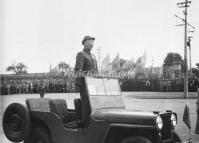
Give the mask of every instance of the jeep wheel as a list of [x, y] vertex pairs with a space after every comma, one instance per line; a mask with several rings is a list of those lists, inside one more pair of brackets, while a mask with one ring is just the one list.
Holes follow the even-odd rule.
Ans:
[[34, 128], [30, 136], [25, 139], [24, 143], [51, 143], [50, 136], [49, 134], [45, 129], [41, 128], [37, 127], [39, 128]]
[[128, 137], [123, 140], [122, 143], [151, 143], [151, 141], [144, 137], [138, 136], [131, 136], [133, 137]]
[[29, 111], [28, 110], [24, 105], [17, 103], [11, 103], [6, 109], [3, 116], [3, 128], [5, 135], [10, 141], [15, 142], [20, 142], [24, 140], [28, 135], [30, 131], [30, 124], [31, 124]]

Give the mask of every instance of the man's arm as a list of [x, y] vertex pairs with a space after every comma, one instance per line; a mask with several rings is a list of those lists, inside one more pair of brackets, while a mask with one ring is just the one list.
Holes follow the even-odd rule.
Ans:
[[82, 52], [79, 52], [76, 57], [75, 71], [77, 72], [78, 71], [83, 71], [83, 70], [85, 59]]

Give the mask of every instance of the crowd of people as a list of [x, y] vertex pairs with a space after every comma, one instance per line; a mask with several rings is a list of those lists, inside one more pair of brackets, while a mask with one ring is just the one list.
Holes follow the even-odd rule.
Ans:
[[[18, 94], [26, 94], [39, 93], [42, 89], [46, 93], [59, 93], [76, 92], [75, 82], [75, 78], [71, 79], [73, 80], [61, 79], [37, 79], [33, 80], [29, 79], [15, 80], [17, 79], [7, 80], [1, 81], [0, 87], [1, 89], [0, 95]], [[161, 84], [159, 79], [145, 79], [127, 78], [125, 79], [121, 79], [119, 80], [122, 92], [123, 91], [153, 91], [174, 92], [183, 92], [183, 80], [180, 80], [181, 82], [173, 80], [171, 83], [175, 82], [175, 84], [173, 84], [167, 85], [167, 88], [171, 90], [165, 90], [161, 89]], [[191, 92], [195, 92], [199, 86], [199, 79], [195, 78], [191, 80], [189, 80], [189, 85], [188, 83], [189, 91]]]
[[121, 79], [120, 82], [121, 90], [124, 91], [159, 91], [159, 86], [160, 88], [159, 84], [160, 84], [158, 80], [159, 79], [142, 79], [132, 78], [130, 79]]
[[73, 82], [71, 84], [71, 82], [58, 79], [50, 80], [44, 79], [38, 80], [30, 80], [25, 79], [21, 80], [10, 80], [2, 81], [0, 85], [1, 91], [1, 95], [18, 94], [25, 94], [40, 93], [38, 92], [42, 89], [47, 93], [59, 93], [74, 92], [75, 90], [75, 86]]

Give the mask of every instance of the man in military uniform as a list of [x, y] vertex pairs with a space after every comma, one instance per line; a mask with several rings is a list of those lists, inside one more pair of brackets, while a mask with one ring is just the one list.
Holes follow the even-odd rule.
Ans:
[[[98, 72], [97, 63], [97, 61], [95, 57], [91, 52], [95, 38], [90, 36], [85, 36], [82, 41], [82, 45], [84, 46], [83, 51], [79, 52], [76, 57], [75, 72], [78, 73], [78, 72], [80, 73], [84, 72], [82, 73], [86, 74]], [[82, 100], [81, 101], [82, 107], [82, 111], [83, 109], [84, 113], [82, 116], [82, 118], [84, 125], [81, 125], [85, 127], [88, 125], [89, 119], [87, 118], [91, 111], [90, 110], [90, 106], [88, 102], [88, 99], [86, 101], [87, 96], [85, 95], [86, 91], [86, 88], [84, 84], [82, 84], [83, 82], [83, 77], [82, 79], [81, 76], [76, 79], [76, 87], [80, 92], [81, 98]]]
[[83, 73], [92, 72], [97, 72], [98, 70], [97, 65], [97, 61], [95, 57], [91, 52], [95, 38], [90, 36], [85, 36], [82, 41], [82, 44], [84, 47], [83, 51], [79, 52], [76, 57], [75, 72], [85, 72]]
[[42, 79], [40, 82], [39, 90], [40, 98], [43, 98], [45, 93], [45, 83]]

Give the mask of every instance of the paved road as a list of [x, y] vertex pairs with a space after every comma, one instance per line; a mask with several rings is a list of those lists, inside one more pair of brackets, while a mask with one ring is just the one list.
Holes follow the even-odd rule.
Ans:
[[[185, 104], [188, 103], [190, 107], [191, 129], [191, 134], [193, 139], [195, 143], [197, 142], [199, 143], [199, 135], [194, 134], [194, 132], [196, 121], [196, 100], [195, 98], [187, 99], [182, 99], [183, 95], [183, 93], [163, 93], [159, 92], [155, 93], [149, 92], [125, 92], [127, 93], [123, 93], [123, 98], [127, 109], [137, 110], [152, 111], [164, 111], [167, 109], [174, 111], [178, 114], [178, 124], [176, 128], [177, 133], [179, 134], [181, 138], [185, 141], [189, 138], [189, 131], [185, 124], [184, 124], [182, 120]], [[25, 103], [25, 99], [30, 98], [38, 98], [39, 96], [40, 95], [30, 94], [32, 95], [25, 94], [22, 94], [18, 95], [1, 96], [1, 119], [0, 119], [2, 123], [2, 116], [4, 109], [5, 111], [6, 106], [13, 102], [19, 102], [24, 104]], [[46, 97], [55, 98], [65, 98], [67, 99], [67, 103], [69, 107], [74, 108], [73, 101], [73, 99], [80, 95], [73, 93], [68, 94], [60, 93], [58, 94], [46, 94]], [[2, 125], [0, 124], [1, 131], [0, 138], [1, 139], [2, 139], [1, 143], [10, 143], [5, 137], [2, 130]], [[196, 97], [196, 93], [194, 93], [190, 96], [195, 97]], [[168, 97], [172, 98], [174, 99], [169, 99]]]

